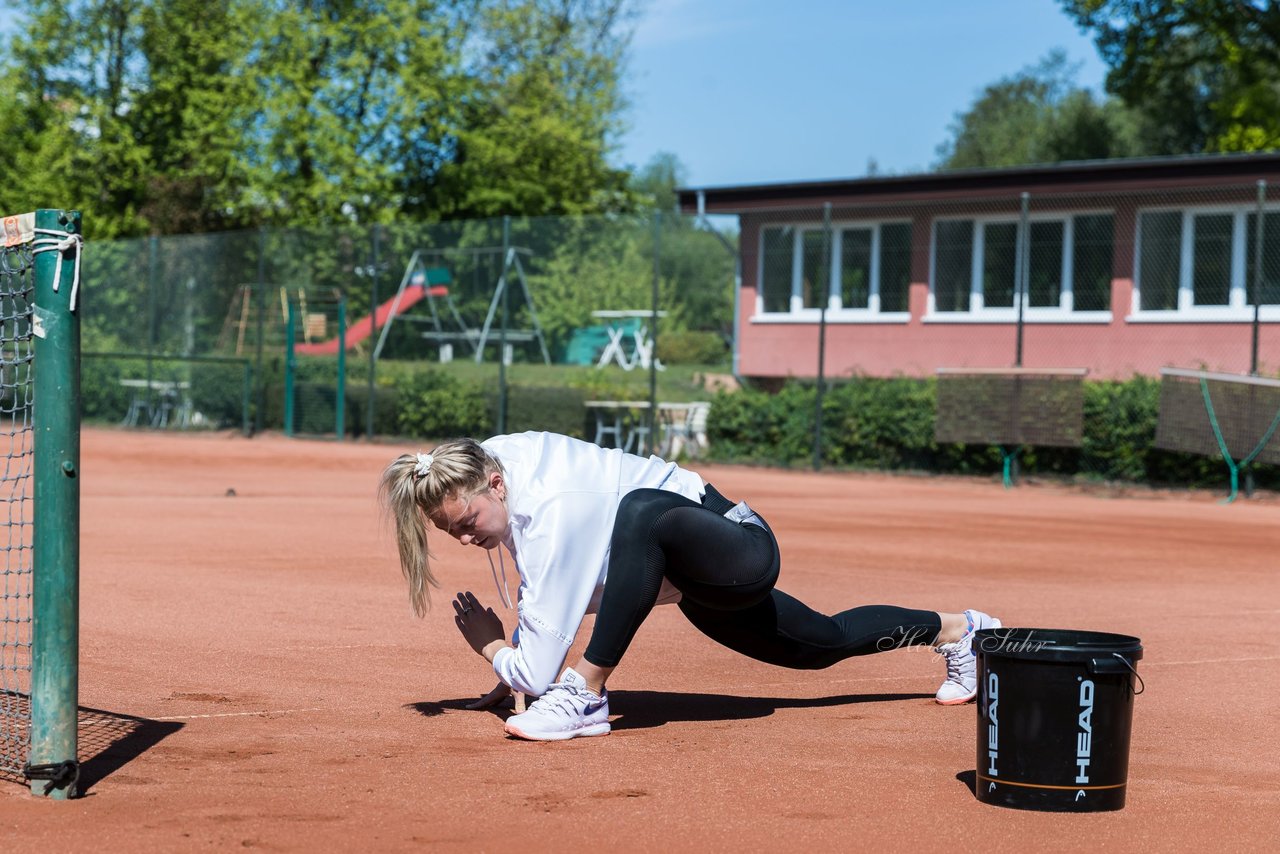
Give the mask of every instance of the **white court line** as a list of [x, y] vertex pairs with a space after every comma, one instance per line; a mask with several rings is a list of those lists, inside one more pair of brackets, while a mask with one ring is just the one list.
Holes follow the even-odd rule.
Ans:
[[[839, 679], [824, 679], [821, 684], [828, 686], [874, 682], [888, 682], [918, 680], [919, 676], [907, 674], [896, 676], [851, 678]], [[738, 683], [731, 687], [734, 689], [749, 688], [753, 689], [783, 687], [794, 687], [802, 683], [796, 682], [763, 682], [750, 684]]]
[[1141, 667], [1192, 665], [1226, 663], [1238, 663], [1268, 661], [1280, 661], [1280, 656], [1271, 656], [1269, 657], [1228, 658], [1196, 660], [1155, 662], [1143, 661]]
[[151, 720], [168, 721], [250, 716], [281, 715], [303, 712], [322, 711], [323, 707], [312, 707], [281, 710], [266, 710], [239, 712], [168, 716], [150, 718]]
[[299, 646], [295, 645], [291, 646], [265, 647], [262, 651], [312, 651], [369, 648], [381, 647], [390, 648], [398, 648], [398, 644], [374, 643], [361, 643], [363, 644]]

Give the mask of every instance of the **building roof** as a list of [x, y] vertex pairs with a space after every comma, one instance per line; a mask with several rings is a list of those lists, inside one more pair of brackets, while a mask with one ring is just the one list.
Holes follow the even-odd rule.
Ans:
[[1084, 193], [1123, 190], [1149, 190], [1274, 180], [1280, 183], [1280, 153], [1249, 153], [1098, 160], [984, 169], [966, 169], [893, 176], [876, 176], [854, 179], [680, 188], [676, 191], [681, 212], [698, 213], [700, 197], [706, 214], [730, 214], [787, 207], [886, 202], [927, 201], [958, 197], [1003, 196], [1020, 192]]

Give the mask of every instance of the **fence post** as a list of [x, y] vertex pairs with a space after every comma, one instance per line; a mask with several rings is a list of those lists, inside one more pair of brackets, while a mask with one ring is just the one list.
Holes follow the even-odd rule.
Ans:
[[[658, 354], [658, 315], [660, 299], [661, 249], [662, 212], [658, 209], [654, 212], [653, 227], [653, 270], [651, 294], [650, 331], [651, 356], [649, 361], [650, 383], [646, 439], [644, 454], [651, 454], [655, 446], [657, 423], [657, 376]], [[637, 446], [637, 453], [642, 450]]]
[[[69, 302], [77, 261], [60, 251], [39, 253], [35, 259], [35, 301], [33, 323], [36, 371], [32, 408], [34, 484], [33, 505], [35, 512], [32, 549], [33, 573], [33, 606], [31, 696], [31, 743], [28, 764], [47, 772], [60, 765], [72, 775], [68, 778], [31, 779], [31, 793], [64, 800], [76, 794], [78, 723], [78, 669], [80, 410], [80, 316]], [[74, 211], [38, 210], [35, 228], [63, 234], [82, 234], [80, 214]], [[55, 277], [61, 280], [59, 292], [52, 291]]]
[[1266, 180], [1258, 180], [1257, 185], [1257, 208], [1255, 230], [1254, 268], [1251, 286], [1253, 307], [1250, 375], [1257, 376], [1258, 369], [1259, 336], [1263, 250], [1264, 222], [1266, 195]]
[[504, 215], [502, 221], [502, 270], [500, 280], [503, 284], [501, 295], [501, 318], [499, 336], [498, 370], [499, 374], [499, 393], [497, 419], [497, 432], [504, 435], [507, 431], [508, 403], [508, 394], [506, 370], [507, 332], [509, 321], [508, 283], [507, 276], [510, 260], [510, 216]]
[[[369, 341], [377, 341], [379, 332], [377, 320], [378, 304], [378, 283], [380, 260], [381, 224], [374, 224], [372, 238], [371, 290], [370, 314], [371, 326]], [[377, 354], [377, 347], [370, 347], [365, 439], [370, 441], [374, 436]]]
[[266, 274], [267, 230], [265, 226], [259, 229], [259, 248], [257, 270], [257, 299], [258, 303], [256, 363], [257, 403], [254, 416], [255, 432], [260, 432], [264, 426], [264, 414], [266, 398], [266, 388], [264, 362], [266, 304]]
[[252, 425], [250, 415], [250, 407], [252, 395], [252, 363], [246, 358], [243, 365], [242, 402], [242, 429], [246, 437], [252, 436]]
[[1031, 245], [1029, 223], [1030, 192], [1022, 192], [1021, 197], [1021, 208], [1019, 228], [1019, 238], [1016, 242], [1015, 258], [1016, 262], [1015, 284], [1016, 318], [1015, 368], [1022, 368], [1023, 360], [1024, 304], [1028, 287]]
[[335, 429], [337, 442], [343, 441], [345, 432], [345, 413], [346, 363], [346, 295], [340, 295], [338, 303], [338, 335], [337, 374], [335, 397]]
[[153, 418], [156, 413], [154, 396], [153, 369], [152, 356], [156, 348], [156, 330], [157, 326], [156, 309], [156, 275], [158, 244], [158, 236], [152, 235], [148, 241], [148, 278], [147, 282], [148, 306], [148, 337], [146, 351], [146, 384], [145, 395], [148, 418]]
[[286, 339], [285, 379], [284, 384], [284, 432], [286, 436], [293, 436], [294, 428], [295, 334], [295, 309], [293, 303], [290, 299], [287, 303]]
[[831, 293], [835, 266], [832, 262], [831, 218], [832, 206], [828, 201], [823, 207], [823, 256], [827, 271], [826, 282], [821, 287], [819, 303], [820, 312], [819, 321], [818, 361], [816, 391], [813, 461], [814, 471], [821, 470], [823, 427], [823, 400], [824, 396], [826, 313]]

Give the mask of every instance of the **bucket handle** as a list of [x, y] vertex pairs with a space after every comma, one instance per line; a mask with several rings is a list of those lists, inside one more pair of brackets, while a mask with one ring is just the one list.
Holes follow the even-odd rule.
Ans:
[[1136, 677], [1141, 689], [1133, 693], [1136, 696], [1145, 692], [1145, 685], [1141, 677], [1128, 659], [1118, 653], [1113, 652], [1110, 656], [1120, 663], [1121, 667], [1117, 667], [1115, 663], [1106, 658], [1095, 658], [1090, 661], [1089, 666], [1090, 671], [1096, 673], [1122, 673], [1127, 670]]

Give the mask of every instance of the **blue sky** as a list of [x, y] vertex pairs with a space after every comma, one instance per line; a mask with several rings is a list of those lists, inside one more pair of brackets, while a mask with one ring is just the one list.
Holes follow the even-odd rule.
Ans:
[[624, 89], [632, 102], [625, 134], [613, 159], [620, 165], [642, 166], [657, 152], [673, 152], [685, 166], [688, 186], [700, 187], [864, 176], [872, 159], [887, 173], [927, 172], [937, 161], [936, 147], [947, 139], [955, 114], [968, 108], [985, 86], [1035, 64], [1054, 48], [1063, 48], [1072, 63], [1079, 63], [1076, 84], [1100, 93], [1106, 71], [1089, 37], [1080, 33], [1055, 0], [788, 0], [646, 0], [635, 35]]

